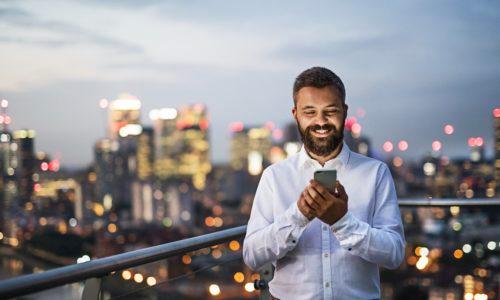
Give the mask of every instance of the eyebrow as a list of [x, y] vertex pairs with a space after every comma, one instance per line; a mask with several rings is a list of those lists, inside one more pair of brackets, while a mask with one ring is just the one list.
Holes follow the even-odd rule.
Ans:
[[[314, 106], [309, 105], [305, 106], [301, 109], [304, 110], [309, 109], [313, 109], [317, 108]], [[339, 106], [335, 104], [331, 104], [325, 107], [326, 108], [339, 108]]]

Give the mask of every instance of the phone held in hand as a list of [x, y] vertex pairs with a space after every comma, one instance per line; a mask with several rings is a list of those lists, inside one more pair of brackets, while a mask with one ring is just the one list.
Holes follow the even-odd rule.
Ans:
[[323, 187], [327, 188], [330, 192], [335, 192], [335, 186], [337, 178], [337, 170], [333, 169], [322, 169], [324, 170], [319, 170], [315, 171], [314, 176], [314, 180], [320, 183]]

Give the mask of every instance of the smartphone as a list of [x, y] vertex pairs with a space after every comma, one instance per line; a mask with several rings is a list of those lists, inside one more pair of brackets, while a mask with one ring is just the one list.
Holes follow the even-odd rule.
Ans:
[[314, 176], [314, 180], [318, 181], [322, 186], [333, 192], [335, 191], [335, 187], [337, 178], [337, 170], [333, 169], [325, 169], [323, 170], [319, 170], [315, 171]]

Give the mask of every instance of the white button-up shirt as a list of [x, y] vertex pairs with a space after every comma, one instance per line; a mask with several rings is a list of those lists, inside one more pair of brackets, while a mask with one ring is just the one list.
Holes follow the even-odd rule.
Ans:
[[[304, 147], [296, 154], [265, 169], [258, 186], [254, 200], [243, 247], [243, 257], [246, 264], [253, 270], [257, 270], [267, 263], [272, 263], [275, 267], [274, 279], [269, 283], [270, 294], [280, 299], [380, 299], [380, 289], [379, 266], [391, 269], [397, 268], [404, 258], [405, 240], [399, 207], [392, 177], [386, 164], [351, 151], [345, 143], [339, 155], [322, 166], [308, 155]], [[330, 226], [316, 218], [310, 221], [300, 212], [296, 204], [302, 192], [313, 177], [317, 169], [337, 169], [337, 178], [345, 188], [348, 198], [348, 212], [334, 224]]]

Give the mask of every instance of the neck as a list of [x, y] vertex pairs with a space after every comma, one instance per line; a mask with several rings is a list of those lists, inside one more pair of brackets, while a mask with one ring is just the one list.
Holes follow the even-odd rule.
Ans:
[[341, 142], [334, 151], [333, 151], [325, 156], [320, 156], [313, 153], [307, 150], [307, 147], [306, 150], [310, 157], [319, 162], [321, 165], [322, 167], [328, 161], [338, 156], [340, 153], [343, 147], [343, 142]]

